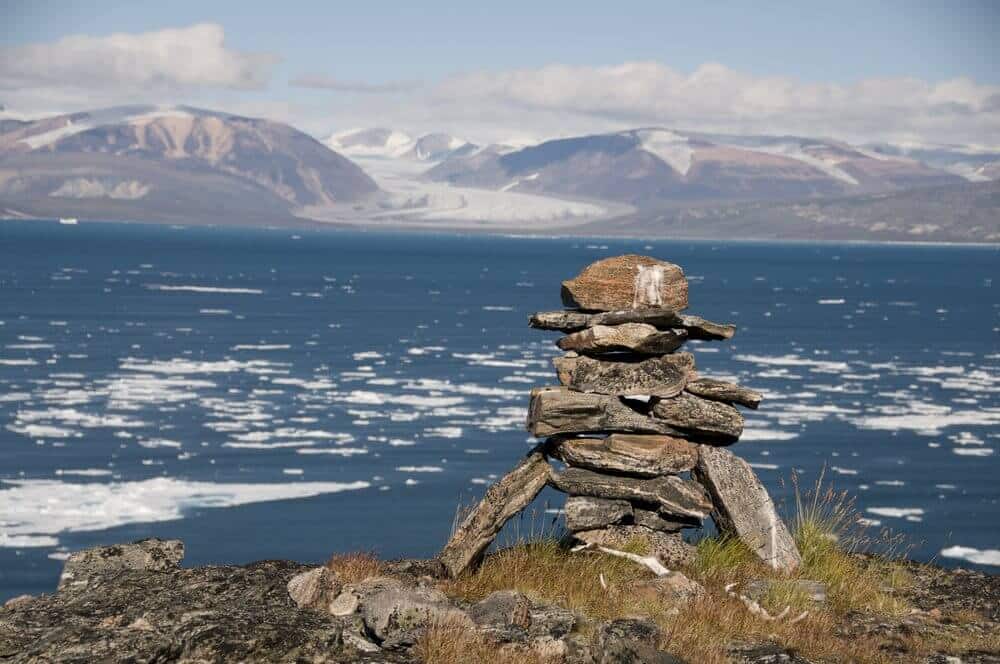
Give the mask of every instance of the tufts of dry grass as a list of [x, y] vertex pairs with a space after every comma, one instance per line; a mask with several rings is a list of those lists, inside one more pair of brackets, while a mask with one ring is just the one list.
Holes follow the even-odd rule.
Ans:
[[462, 622], [454, 621], [442, 621], [431, 624], [420, 638], [413, 652], [420, 661], [429, 664], [508, 664], [515, 661], [521, 664], [555, 664], [560, 660], [555, 657], [549, 657], [529, 648], [500, 644]]
[[381, 575], [383, 568], [382, 563], [371, 553], [360, 553], [338, 554], [331, 557], [326, 563], [326, 567], [337, 575], [338, 579], [345, 583], [351, 584], [360, 582], [371, 577]]
[[[913, 583], [904, 566], [893, 561], [899, 553], [899, 541], [884, 533], [873, 540], [859, 524], [852, 500], [823, 486], [822, 476], [811, 491], [803, 493], [796, 487], [796, 514], [789, 522], [803, 559], [800, 569], [788, 576], [766, 567], [741, 541], [721, 536], [698, 541], [695, 562], [682, 572], [706, 586], [706, 595], [680, 607], [648, 593], [629, 592], [633, 584], [653, 577], [647, 570], [627, 560], [590, 551], [573, 554], [560, 546], [551, 529], [520, 528], [513, 544], [488, 556], [478, 570], [441, 584], [447, 594], [474, 602], [497, 590], [514, 589], [532, 597], [576, 610], [595, 620], [638, 615], [648, 616], [660, 625], [663, 635], [661, 647], [693, 661], [715, 664], [728, 661], [728, 643], [771, 641], [820, 661], [886, 664], [900, 660], [900, 647], [915, 658], [945, 649], [952, 651], [996, 647], [997, 637], [970, 637], [968, 633], [906, 630], [892, 639], [851, 628], [853, 618], [861, 614], [877, 621], [897, 619], [911, 611], [902, 594]], [[770, 579], [772, 588], [761, 602], [773, 615], [789, 605], [794, 615], [809, 611], [802, 621], [767, 621], [725, 592], [725, 585], [736, 582], [738, 590], [754, 579]], [[440, 628], [421, 647], [435, 647], [441, 662], [511, 661], [510, 655], [494, 660], [496, 648], [481, 656], [448, 659], [448, 650], [477, 653], [479, 638]], [[819, 581], [827, 585], [827, 603], [818, 606], [794, 583], [798, 578]], [[626, 545], [632, 552], [645, 554], [645, 543], [638, 541]], [[882, 553], [877, 556], [858, 555], [874, 549]]]
[[477, 601], [498, 590], [515, 590], [543, 601], [554, 603], [602, 619], [616, 617], [627, 612], [627, 597], [603, 590], [600, 580], [601, 574], [610, 588], [624, 587], [638, 579], [648, 578], [652, 575], [643, 568], [625, 559], [593, 553], [570, 553], [561, 547], [556, 540], [548, 538], [535, 541], [527, 541], [491, 554], [476, 571], [443, 583], [442, 590], [448, 594], [470, 601]]

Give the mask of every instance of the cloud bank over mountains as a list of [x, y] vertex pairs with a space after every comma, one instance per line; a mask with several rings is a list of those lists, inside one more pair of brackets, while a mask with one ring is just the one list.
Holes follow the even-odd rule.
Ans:
[[659, 62], [629, 62], [617, 65], [596, 67], [553, 65], [532, 69], [461, 74], [443, 81], [431, 92], [434, 105], [470, 110], [483, 107], [502, 108], [521, 118], [554, 114], [591, 118], [595, 124], [606, 123], [621, 126], [663, 125], [693, 130], [744, 133], [827, 135], [850, 140], [921, 140], [998, 143], [1000, 135], [1000, 86], [982, 85], [965, 78], [934, 83], [914, 78], [867, 79], [853, 83], [805, 82], [783, 77], [754, 76], [717, 63], [707, 63], [686, 74]]
[[705, 63], [686, 73], [656, 60], [594, 66], [550, 64], [533, 68], [464, 72], [420, 84], [404, 80], [366, 81], [353, 76], [348, 62], [327, 71], [293, 72], [284, 80], [274, 73], [281, 54], [239, 51], [228, 46], [222, 25], [204, 23], [178, 28], [100, 36], [68, 36], [52, 42], [0, 48], [0, 102], [16, 113], [64, 112], [120, 103], [186, 103], [216, 106], [244, 114], [274, 117], [319, 135], [354, 126], [396, 126], [419, 132], [444, 128], [480, 142], [506, 140], [513, 136], [543, 138], [644, 126], [662, 126], [712, 132], [820, 135], [852, 141], [1000, 145], [1000, 87], [965, 78], [933, 82], [913, 77], [865, 79], [847, 83], [755, 75], [719, 63]]

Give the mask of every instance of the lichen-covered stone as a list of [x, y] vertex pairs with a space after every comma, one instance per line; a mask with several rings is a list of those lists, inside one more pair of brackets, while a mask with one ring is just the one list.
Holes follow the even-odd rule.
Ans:
[[580, 393], [561, 387], [544, 387], [532, 389], [527, 422], [528, 430], [535, 436], [541, 438], [558, 434], [612, 432], [665, 434], [684, 437], [688, 435], [664, 421], [639, 412], [615, 396]]
[[665, 330], [682, 328], [687, 330], [689, 338], [703, 340], [719, 340], [732, 338], [736, 331], [735, 325], [715, 323], [696, 316], [679, 314], [673, 310], [661, 307], [646, 307], [643, 308], [592, 314], [579, 311], [560, 311], [536, 312], [529, 317], [529, 326], [538, 329], [561, 331], [568, 333], [576, 332], [598, 325], [620, 325], [626, 323], [642, 323], [652, 325], [658, 329]]
[[687, 393], [683, 393], [675, 397], [658, 401], [652, 409], [653, 416], [675, 428], [699, 436], [706, 441], [718, 441], [724, 443], [736, 441], [742, 433], [744, 424], [743, 417], [738, 410], [728, 404], [701, 398]]
[[763, 397], [759, 392], [728, 382], [704, 378], [698, 378], [687, 382], [685, 388], [688, 392], [706, 399], [739, 404], [752, 409], [757, 409]]
[[331, 602], [341, 593], [342, 585], [331, 570], [325, 567], [319, 567], [297, 575], [291, 579], [287, 585], [289, 595], [299, 608], [309, 608], [324, 611], [329, 611]]
[[773, 502], [767, 491], [747, 462], [723, 448], [701, 445], [699, 451], [699, 460], [693, 472], [696, 479], [706, 487], [711, 495], [714, 506], [712, 516], [721, 532], [740, 538], [758, 557], [774, 569], [789, 572], [795, 570], [801, 563], [801, 557], [793, 538], [782, 520], [778, 515]]
[[698, 483], [675, 476], [662, 476], [649, 479], [642, 479], [608, 475], [571, 467], [560, 473], [554, 473], [551, 482], [556, 488], [572, 496], [585, 496], [618, 500], [626, 500], [633, 503], [641, 503], [653, 506], [660, 514], [696, 523], [709, 514], [712, 504], [706, 492]]
[[478, 561], [506, 522], [529, 504], [546, 485], [551, 474], [551, 469], [545, 457], [543, 444], [535, 448], [510, 472], [487, 489], [485, 496], [459, 525], [438, 557], [451, 576], [457, 576]]
[[628, 352], [644, 355], [661, 355], [671, 353], [682, 345], [687, 338], [688, 332], [683, 329], [661, 331], [650, 325], [639, 323], [627, 323], [613, 326], [599, 325], [567, 335], [557, 341], [557, 345], [561, 350], [574, 351], [586, 354], [604, 354], [620, 352]]
[[572, 466], [598, 471], [643, 477], [653, 477], [684, 472], [692, 469], [697, 461], [697, 445], [676, 437], [661, 435], [612, 434], [604, 438], [558, 438], [553, 441], [552, 454]]
[[571, 496], [567, 498], [564, 509], [566, 529], [572, 532], [596, 529], [619, 523], [632, 518], [633, 513], [632, 506], [628, 501], [580, 496]]
[[694, 373], [694, 357], [689, 353], [678, 353], [636, 361], [619, 361], [581, 356], [567, 356], [553, 359], [560, 382], [574, 391], [612, 395], [648, 395], [663, 398], [679, 395]]
[[65, 562], [59, 581], [59, 589], [64, 590], [86, 586], [92, 576], [120, 570], [143, 570], [160, 571], [176, 568], [184, 556], [184, 546], [182, 541], [151, 538], [128, 544], [97, 547], [73, 553]]

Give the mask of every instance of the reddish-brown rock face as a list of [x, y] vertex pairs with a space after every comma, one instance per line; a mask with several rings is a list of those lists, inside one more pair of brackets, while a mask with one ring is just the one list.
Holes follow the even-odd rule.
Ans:
[[682, 269], [677, 265], [645, 256], [630, 254], [601, 260], [589, 265], [576, 277], [562, 283], [562, 299], [565, 306], [591, 311], [613, 311], [655, 306], [678, 311], [688, 308], [688, 285]]

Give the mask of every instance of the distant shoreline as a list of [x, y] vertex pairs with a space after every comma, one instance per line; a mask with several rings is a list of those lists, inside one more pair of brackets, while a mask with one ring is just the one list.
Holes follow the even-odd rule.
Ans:
[[[840, 239], [784, 238], [737, 236], [688, 235], [678, 236], [629, 233], [615, 234], [578, 232], [581, 228], [561, 228], [562, 233], [550, 228], [496, 227], [485, 228], [459, 223], [450, 225], [444, 222], [432, 225], [381, 221], [369, 225], [358, 223], [330, 221], [326, 222], [300, 217], [289, 217], [276, 224], [261, 224], [194, 220], [185, 222], [153, 219], [90, 219], [80, 216], [78, 226], [92, 224], [213, 228], [218, 229], [248, 229], [278, 231], [327, 231], [368, 233], [489, 236], [528, 239], [565, 239], [695, 242], [718, 242], [801, 245], [889, 245], [905, 247], [967, 247], [1000, 248], [1000, 242], [978, 241], [891, 239]], [[26, 217], [0, 216], [0, 227], [6, 223], [43, 223], [60, 224], [57, 217]]]

